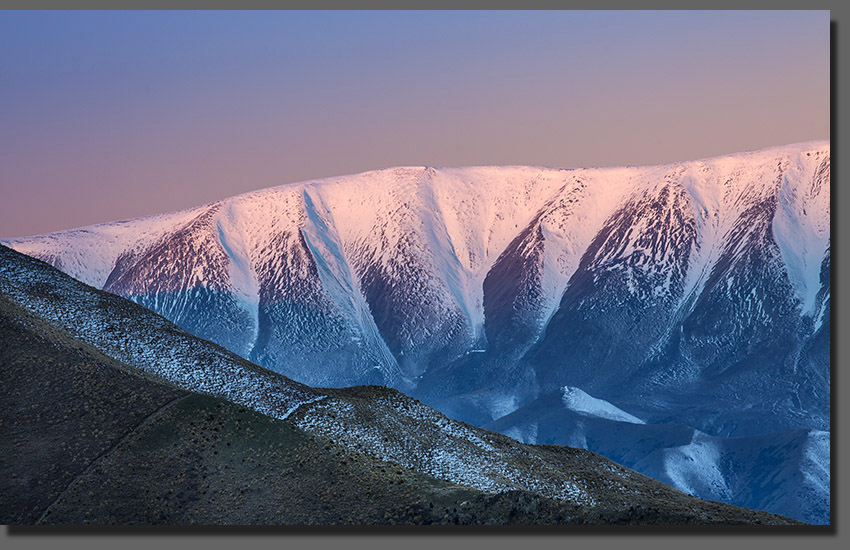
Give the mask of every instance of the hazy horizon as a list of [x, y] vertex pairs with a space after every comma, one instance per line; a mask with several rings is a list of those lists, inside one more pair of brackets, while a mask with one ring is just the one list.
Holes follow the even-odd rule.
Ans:
[[0, 84], [3, 88], [0, 184], [0, 237], [11, 238], [182, 209], [271, 186], [400, 166], [531, 165], [573, 167], [662, 164], [829, 138], [829, 11], [609, 12], [5, 12], [0, 17]]

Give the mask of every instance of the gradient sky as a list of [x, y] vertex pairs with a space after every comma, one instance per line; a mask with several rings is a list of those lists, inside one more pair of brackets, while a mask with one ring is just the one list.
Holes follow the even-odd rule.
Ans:
[[402, 165], [442, 166], [524, 164], [564, 167], [665, 163], [829, 137], [829, 11], [629, 12], [562, 12], [0, 12], [0, 237], [23, 236], [190, 207], [247, 191], [286, 183]]

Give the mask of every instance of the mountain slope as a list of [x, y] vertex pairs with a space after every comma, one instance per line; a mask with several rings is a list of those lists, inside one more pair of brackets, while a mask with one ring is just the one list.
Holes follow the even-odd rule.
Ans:
[[[428, 477], [403, 467], [368, 457], [221, 399], [189, 393], [117, 361], [58, 329], [0, 295], [0, 361], [4, 383], [2, 409], [0, 517], [4, 524], [288, 524], [493, 523], [543, 524], [593, 522], [593, 518], [564, 503], [526, 493], [492, 495]], [[607, 521], [605, 514], [596, 514], [595, 521]], [[780, 519], [761, 516], [768, 522]]]

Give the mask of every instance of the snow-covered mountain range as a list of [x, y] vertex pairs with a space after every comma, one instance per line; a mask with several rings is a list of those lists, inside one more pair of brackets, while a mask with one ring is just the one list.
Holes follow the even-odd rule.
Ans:
[[[521, 436], [528, 442], [576, 444], [576, 430], [532, 430], [530, 426], [562, 411], [605, 420], [586, 424], [583, 446], [604, 453], [614, 426], [628, 425], [630, 430], [691, 430], [691, 440], [672, 446], [664, 436], [632, 465], [700, 495], [752, 507], [735, 475], [716, 465], [734, 462], [735, 458], [771, 444], [767, 433], [796, 434], [796, 462], [782, 464], [783, 472], [809, 495], [801, 510], [770, 509], [809, 521], [828, 522], [828, 465], [830, 322], [830, 142], [818, 141], [663, 166], [574, 169], [529, 167], [397, 168], [260, 190], [189, 210], [2, 242], [15, 249], [48, 262], [85, 283], [128, 298], [254, 362], [314, 387], [377, 383], [400, 389], [453, 417]], [[718, 453], [692, 453], [683, 461], [681, 448], [718, 439]], [[715, 468], [722, 490], [691, 482]], [[772, 493], [758, 505], [789, 501]]]

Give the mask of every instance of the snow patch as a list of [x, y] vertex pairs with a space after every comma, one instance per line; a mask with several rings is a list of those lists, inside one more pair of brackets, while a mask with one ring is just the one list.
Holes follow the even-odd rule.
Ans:
[[564, 386], [561, 390], [562, 396], [562, 400], [564, 407], [570, 410], [587, 415], [612, 420], [636, 424], [646, 424], [643, 420], [622, 410], [609, 402], [591, 396], [579, 388], [568, 386]]
[[681, 446], [664, 450], [663, 467], [673, 486], [689, 494], [711, 494], [727, 501], [731, 499], [732, 495], [720, 467], [722, 452], [720, 444], [713, 438], [699, 431], [695, 431], [691, 441], [688, 445]]
[[811, 486], [816, 494], [830, 495], [830, 432], [824, 431], [812, 431], [808, 435], [803, 451], [803, 458], [800, 468], [806, 480], [807, 484]]

